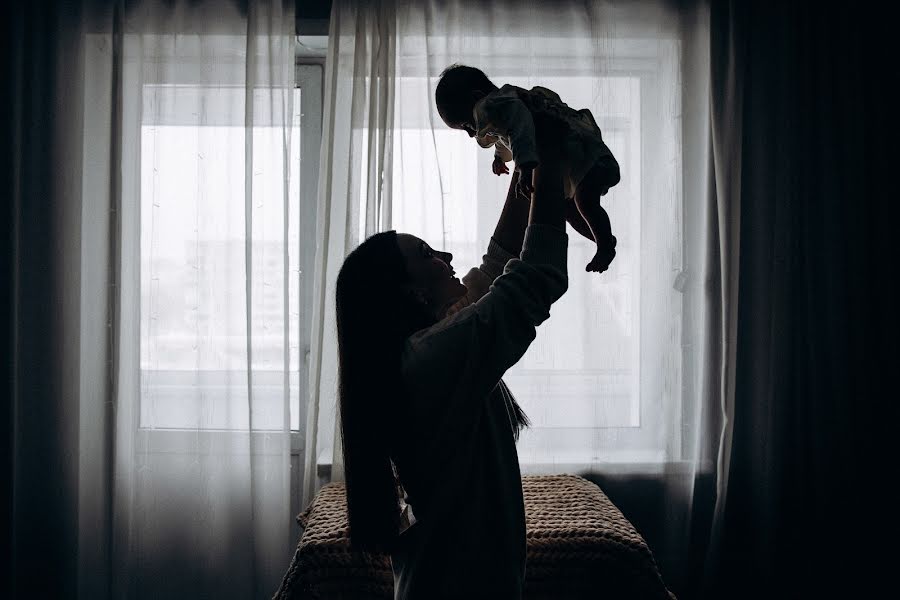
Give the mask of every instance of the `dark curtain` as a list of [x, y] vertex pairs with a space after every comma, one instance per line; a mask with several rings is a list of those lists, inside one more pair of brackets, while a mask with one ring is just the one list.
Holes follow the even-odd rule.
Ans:
[[[109, 465], [87, 450], [101, 448], [107, 440], [86, 437], [82, 430], [83, 422], [104, 423], [108, 403], [85, 407], [77, 402], [86, 377], [98, 376], [97, 389], [105, 389], [104, 367], [107, 357], [103, 352], [82, 353], [82, 345], [107, 337], [103, 327], [87, 331], [80, 326], [87, 317], [101, 316], [106, 307], [106, 282], [94, 279], [85, 271], [104, 270], [105, 264], [84, 266], [87, 251], [107, 246], [107, 222], [83, 218], [82, 164], [91, 149], [84, 149], [84, 59], [82, 33], [89, 23], [96, 26], [108, 21], [114, 3], [91, 2], [69, 3], [36, 0], [10, 3], [4, 10], [2, 65], [4, 92], [1, 179], [3, 190], [3, 335], [4, 353], [2, 381], [3, 417], [3, 507], [2, 564], [11, 574], [3, 580], [0, 596], [46, 598], [105, 597], [108, 577], [108, 530], [104, 516], [109, 509], [102, 483], [84, 490], [84, 482], [102, 482]], [[93, 304], [86, 305], [82, 286], [97, 280]], [[94, 532], [90, 546], [79, 541], [79, 528]]]
[[3, 174], [7, 184], [9, 244], [3, 259], [9, 263], [7, 320], [11, 332], [3, 339], [9, 353], [10, 377], [4, 378], [5, 395], [9, 400], [9, 454], [4, 454], [10, 474], [10, 534], [12, 579], [11, 598], [26, 592], [38, 597], [63, 597], [74, 593], [77, 570], [76, 554], [70, 550], [77, 546], [77, 501], [72, 495], [78, 452], [77, 419], [66, 418], [64, 397], [78, 387], [77, 367], [63, 349], [68, 345], [78, 345], [78, 332], [68, 329], [78, 302], [69, 292], [78, 276], [77, 248], [60, 231], [71, 221], [80, 221], [79, 202], [67, 201], [66, 185], [71, 184], [80, 191], [80, 182], [68, 181], [54, 175], [53, 165], [66, 165], [71, 159], [68, 131], [78, 124], [62, 122], [78, 110], [56, 110], [61, 102], [79, 103], [81, 95], [58, 87], [57, 69], [78, 70], [77, 44], [68, 37], [65, 24], [75, 17], [62, 7], [40, 3], [11, 3], [8, 19], [4, 65], [7, 72]]
[[711, 598], [875, 597], [880, 584], [892, 575], [887, 559], [896, 543], [886, 507], [892, 476], [892, 406], [898, 396], [892, 370], [896, 362], [895, 248], [889, 242], [897, 221], [886, 213], [899, 194], [887, 180], [895, 170], [896, 127], [887, 109], [897, 70], [888, 42], [887, 17], [867, 2], [837, 8], [829, 3], [732, 1], [712, 3], [712, 96], [717, 168], [737, 157], [738, 165], [729, 165], [739, 206], [739, 248], [735, 388], [728, 473], [719, 494], [719, 516], [706, 566], [705, 596]]

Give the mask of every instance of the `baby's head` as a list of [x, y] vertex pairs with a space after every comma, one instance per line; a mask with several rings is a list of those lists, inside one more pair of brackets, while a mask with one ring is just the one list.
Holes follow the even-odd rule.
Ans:
[[466, 131], [472, 138], [475, 134], [475, 126], [473, 112], [475, 104], [486, 95], [498, 89], [481, 70], [463, 65], [455, 64], [444, 70], [440, 77], [435, 94], [436, 105], [441, 118], [449, 127]]

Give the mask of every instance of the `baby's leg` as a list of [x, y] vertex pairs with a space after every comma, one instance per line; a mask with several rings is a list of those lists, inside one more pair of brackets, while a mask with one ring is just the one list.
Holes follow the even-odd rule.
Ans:
[[610, 221], [607, 213], [600, 203], [601, 195], [609, 189], [607, 174], [599, 167], [594, 167], [585, 177], [576, 189], [575, 204], [579, 212], [588, 226], [597, 245], [597, 251], [595, 255], [586, 267], [586, 271], [604, 272], [615, 256], [616, 237], [612, 235]]
[[566, 201], [566, 213], [565, 217], [567, 222], [572, 226], [575, 231], [591, 241], [595, 241], [594, 235], [585, 219], [582, 215], [575, 202], [575, 198], [568, 198]]

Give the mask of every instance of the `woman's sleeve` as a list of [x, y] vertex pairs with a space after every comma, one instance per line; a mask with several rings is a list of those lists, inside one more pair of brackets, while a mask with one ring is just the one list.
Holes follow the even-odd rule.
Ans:
[[502, 274], [504, 268], [509, 261], [517, 257], [500, 246], [492, 237], [486, 253], [483, 257], [481, 266], [473, 268], [461, 279], [467, 289], [467, 294], [448, 310], [447, 317], [451, 316], [467, 306], [473, 304], [486, 294], [494, 280]]
[[493, 281], [487, 293], [431, 328], [414, 334], [409, 340], [407, 372], [423, 384], [467, 388], [457, 390], [465, 397], [480, 398], [490, 392], [506, 371], [520, 359], [536, 336], [536, 327], [548, 318], [551, 305], [563, 295], [568, 286], [566, 263], [568, 237], [564, 230], [549, 225], [535, 224], [527, 227], [521, 256], [508, 261], [502, 274]]

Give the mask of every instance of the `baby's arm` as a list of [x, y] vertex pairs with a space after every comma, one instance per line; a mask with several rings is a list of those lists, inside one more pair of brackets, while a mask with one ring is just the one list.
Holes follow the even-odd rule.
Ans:
[[498, 142], [495, 146], [495, 157], [498, 158], [505, 163], [513, 160], [513, 156], [511, 151], [502, 142]]
[[492, 167], [492, 169], [495, 175], [508, 174], [509, 170], [506, 163], [512, 160], [512, 153], [503, 143], [498, 141], [495, 145], [495, 152]]

